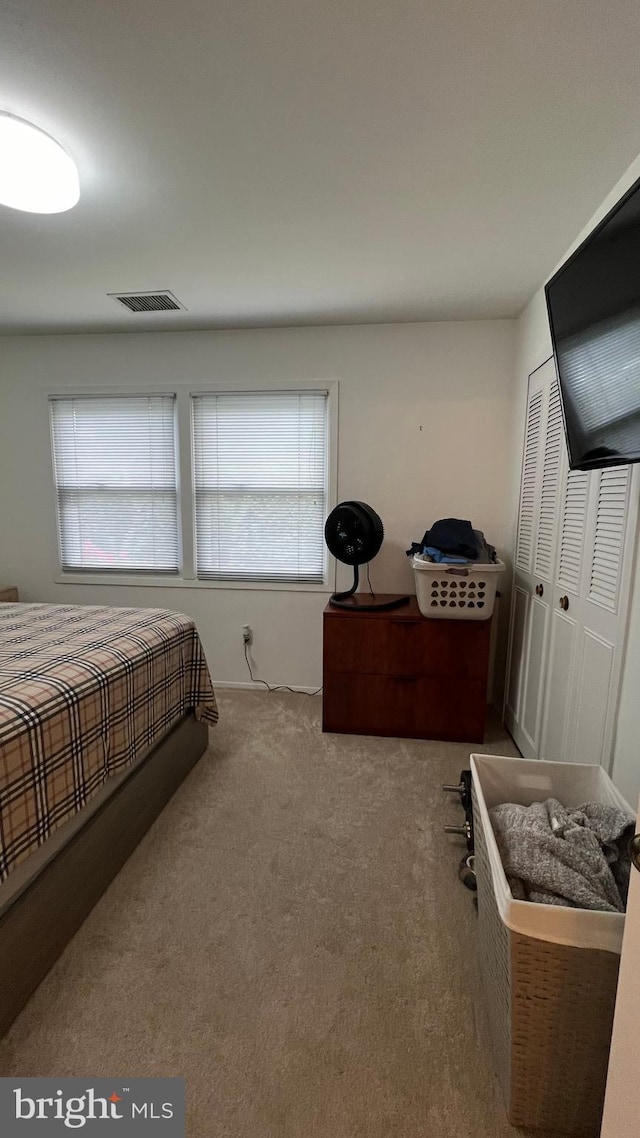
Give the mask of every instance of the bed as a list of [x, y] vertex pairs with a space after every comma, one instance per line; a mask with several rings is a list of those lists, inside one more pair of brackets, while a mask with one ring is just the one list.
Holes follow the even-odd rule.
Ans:
[[4, 604], [0, 606], [0, 1034], [8, 1026], [182, 780], [208, 746], [208, 726], [217, 723], [218, 713], [209, 672], [195, 625], [189, 617], [168, 610], [36, 604]]

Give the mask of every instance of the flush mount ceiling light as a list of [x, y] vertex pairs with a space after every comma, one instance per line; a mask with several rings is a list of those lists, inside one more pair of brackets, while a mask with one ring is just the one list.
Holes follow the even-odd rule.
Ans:
[[32, 124], [0, 110], [0, 204], [23, 211], [46, 214], [68, 211], [76, 204], [80, 196], [78, 172], [75, 163], [53, 138]]

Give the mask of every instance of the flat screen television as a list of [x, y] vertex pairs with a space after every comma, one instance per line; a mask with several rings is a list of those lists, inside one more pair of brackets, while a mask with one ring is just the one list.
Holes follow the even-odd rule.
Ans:
[[547, 283], [545, 291], [561, 397], [570, 468], [589, 469], [640, 461], [640, 179]]

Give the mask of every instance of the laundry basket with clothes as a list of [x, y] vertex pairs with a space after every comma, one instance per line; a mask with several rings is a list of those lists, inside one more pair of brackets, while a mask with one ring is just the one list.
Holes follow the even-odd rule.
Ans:
[[628, 879], [628, 840], [633, 828], [633, 812], [602, 767], [472, 754], [471, 763], [478, 906], [478, 945], [480, 970], [496, 1068], [503, 1089], [508, 1117], [513, 1125], [595, 1138], [599, 1135], [625, 916], [623, 911]]
[[489, 813], [504, 871], [514, 898], [539, 903], [613, 912], [625, 912], [630, 873], [630, 841], [635, 828], [627, 813], [615, 805], [594, 802], [568, 809], [555, 798], [525, 806], [514, 803], [501, 804], [492, 808]]

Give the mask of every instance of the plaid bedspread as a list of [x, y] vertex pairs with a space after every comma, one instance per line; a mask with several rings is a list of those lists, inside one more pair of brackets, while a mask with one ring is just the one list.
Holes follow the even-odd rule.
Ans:
[[195, 625], [187, 616], [165, 610], [32, 604], [0, 604], [0, 881], [93, 797], [110, 776], [133, 762], [163, 737], [191, 708], [199, 718], [215, 724], [218, 714], [209, 672]]

